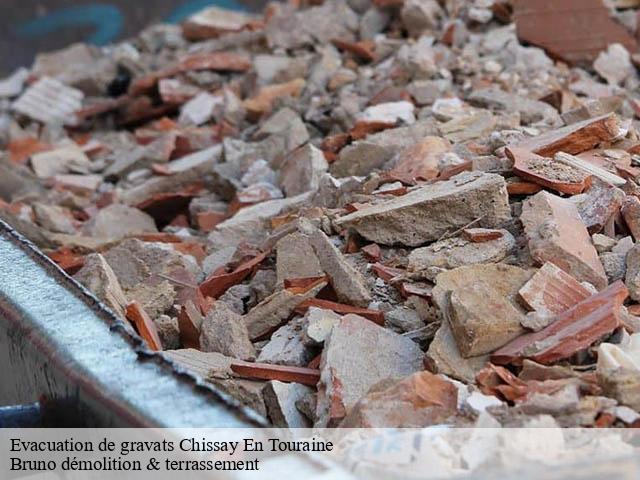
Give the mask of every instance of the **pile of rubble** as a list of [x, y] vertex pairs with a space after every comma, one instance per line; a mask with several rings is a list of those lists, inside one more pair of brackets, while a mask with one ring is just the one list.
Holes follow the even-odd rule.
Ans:
[[640, 302], [640, 137], [640, 85], [635, 2], [465, 0], [301, 0], [269, 5], [262, 17], [210, 7], [179, 26], [152, 26], [133, 40], [102, 49], [81, 45], [39, 55], [30, 70], [22, 69], [0, 82], [1, 112], [0, 217], [21, 232], [139, 333], [146, 344], [281, 426], [387, 426], [470, 425], [487, 413], [497, 425], [525, 425], [542, 415], [561, 426], [640, 426]]

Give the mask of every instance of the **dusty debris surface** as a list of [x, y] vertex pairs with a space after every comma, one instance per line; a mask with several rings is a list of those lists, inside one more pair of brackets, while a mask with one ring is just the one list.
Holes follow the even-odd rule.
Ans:
[[[522, 425], [543, 414], [560, 426], [640, 426], [640, 173], [640, 88], [636, 2], [572, 2], [485, 0], [329, 0], [270, 4], [262, 17], [212, 8], [177, 26], [156, 26], [125, 43], [102, 49], [81, 45], [39, 56], [30, 70], [22, 69], [0, 82], [1, 112], [0, 217], [37, 244], [49, 257], [135, 328], [148, 345], [281, 426], [417, 427], [437, 424], [472, 425], [485, 413], [504, 426]], [[595, 41], [586, 44], [580, 22], [593, 26]]]

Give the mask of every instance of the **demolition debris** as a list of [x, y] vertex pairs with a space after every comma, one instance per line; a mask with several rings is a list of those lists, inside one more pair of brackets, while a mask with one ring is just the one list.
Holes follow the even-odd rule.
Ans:
[[38, 246], [54, 263], [90, 291], [140, 338], [139, 350], [151, 351], [281, 427], [422, 427], [437, 424], [523, 426], [539, 421], [562, 427], [640, 427], [640, 244], [640, 66], [638, 2], [473, 0], [297, 1], [271, 3], [262, 15], [208, 8], [178, 25], [156, 25], [119, 44], [101, 48], [80, 44], [38, 55], [30, 70], [20, 69], [0, 83], [0, 217]]

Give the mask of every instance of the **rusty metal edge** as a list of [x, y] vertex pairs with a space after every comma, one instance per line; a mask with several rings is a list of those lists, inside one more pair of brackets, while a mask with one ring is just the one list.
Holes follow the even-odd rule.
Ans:
[[[26, 332], [27, 339], [44, 361], [63, 374], [70, 386], [88, 397], [89, 405], [99, 405], [111, 412], [122, 426], [141, 427], [263, 427], [268, 425], [264, 418], [196, 375], [189, 373], [160, 353], [150, 351], [132, 328], [119, 319], [89, 291], [64, 272], [33, 244], [9, 225], [0, 220], [0, 320], [12, 324], [7, 326]], [[91, 349], [90, 341], [100, 346], [102, 359], [109, 358], [108, 362], [80, 358], [78, 349]], [[70, 333], [70, 329], [77, 331], [91, 331], [93, 336], [85, 346], [73, 344], [65, 333]], [[39, 291], [36, 299], [29, 288]], [[143, 383], [147, 388], [143, 391], [138, 391]], [[59, 309], [61, 300], [67, 308]]]

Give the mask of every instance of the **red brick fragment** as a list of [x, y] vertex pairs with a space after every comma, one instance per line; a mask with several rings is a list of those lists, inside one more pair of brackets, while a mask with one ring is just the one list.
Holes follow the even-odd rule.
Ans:
[[276, 380], [284, 382], [293, 382], [315, 387], [320, 379], [320, 370], [316, 369], [260, 363], [238, 362], [233, 362], [230, 366], [231, 370], [237, 375], [245, 378], [265, 380]]
[[63, 270], [69, 275], [73, 275], [79, 271], [84, 266], [85, 260], [84, 255], [77, 254], [70, 247], [63, 247], [54, 251], [48, 252], [47, 256], [52, 260]]
[[503, 234], [501, 230], [490, 229], [480, 228], [467, 228], [462, 231], [462, 237], [472, 242], [477, 243], [481, 243], [497, 239], [502, 238]]
[[592, 177], [579, 170], [551, 159], [548, 159], [517, 147], [510, 147], [505, 150], [506, 155], [514, 161], [513, 172], [520, 177], [524, 179], [559, 192], [572, 195], [580, 193], [587, 189], [591, 186]]
[[383, 280], [388, 283], [395, 277], [405, 273], [403, 269], [392, 267], [378, 263], [373, 264], [373, 269], [377, 276]]
[[308, 308], [313, 307], [321, 308], [327, 310], [331, 310], [341, 315], [355, 314], [365, 318], [379, 325], [384, 325], [384, 314], [380, 311], [367, 309], [315, 298], [303, 301], [296, 307], [294, 311], [299, 314], [304, 314]]
[[365, 61], [372, 61], [376, 59], [375, 50], [375, 42], [368, 40], [364, 40], [357, 42], [352, 42], [340, 39], [333, 39], [332, 41], [333, 45], [340, 50], [348, 52]]
[[230, 287], [239, 283], [249, 276], [266, 257], [267, 253], [261, 253], [250, 260], [242, 264], [230, 273], [214, 273], [207, 278], [200, 286], [200, 290], [205, 296], [217, 298], [225, 292]]
[[384, 130], [390, 129], [396, 126], [396, 122], [372, 121], [357, 121], [353, 128], [349, 131], [349, 135], [351, 139], [355, 140], [364, 139], [367, 135], [380, 132]]
[[628, 290], [621, 281], [617, 281], [599, 293], [591, 296], [557, 316], [555, 321], [541, 331], [522, 335], [492, 354], [490, 359], [497, 364], [521, 364], [523, 359], [527, 358], [542, 364], [550, 364], [570, 357], [576, 353], [587, 348], [603, 337], [611, 333], [621, 325], [619, 310], [628, 295]]
[[591, 292], [573, 277], [552, 263], [547, 261], [519, 291], [519, 295], [529, 309], [540, 313], [559, 314], [567, 310], [590, 296]]
[[180, 340], [184, 348], [191, 348], [200, 350], [200, 328], [203, 319], [200, 311], [191, 301], [187, 301], [183, 306], [182, 304], [178, 318], [178, 325], [180, 336]]
[[601, 144], [606, 144], [620, 137], [621, 131], [618, 118], [615, 114], [607, 114], [563, 127], [526, 140], [517, 145], [518, 148], [529, 151], [544, 157], [551, 157], [560, 151], [574, 155], [590, 150]]
[[402, 282], [399, 287], [400, 294], [405, 298], [412, 296], [417, 296], [429, 300], [432, 298], [433, 286], [425, 284], [419, 284], [408, 282]]
[[302, 293], [312, 288], [320, 283], [329, 281], [328, 276], [324, 275], [324, 276], [315, 277], [293, 278], [284, 278], [284, 288], [295, 293]]
[[143, 309], [137, 301], [133, 301], [126, 306], [126, 317], [136, 328], [139, 334], [145, 341], [150, 349], [156, 351], [162, 351], [162, 345], [155, 325], [152, 320]]
[[377, 244], [373, 243], [362, 248], [361, 250], [367, 259], [372, 262], [377, 262], [381, 259], [382, 253], [381, 249]]
[[210, 212], [198, 212], [196, 215], [196, 225], [198, 229], [204, 232], [209, 232], [213, 230], [218, 224], [225, 220], [227, 216], [225, 212], [208, 211]]

